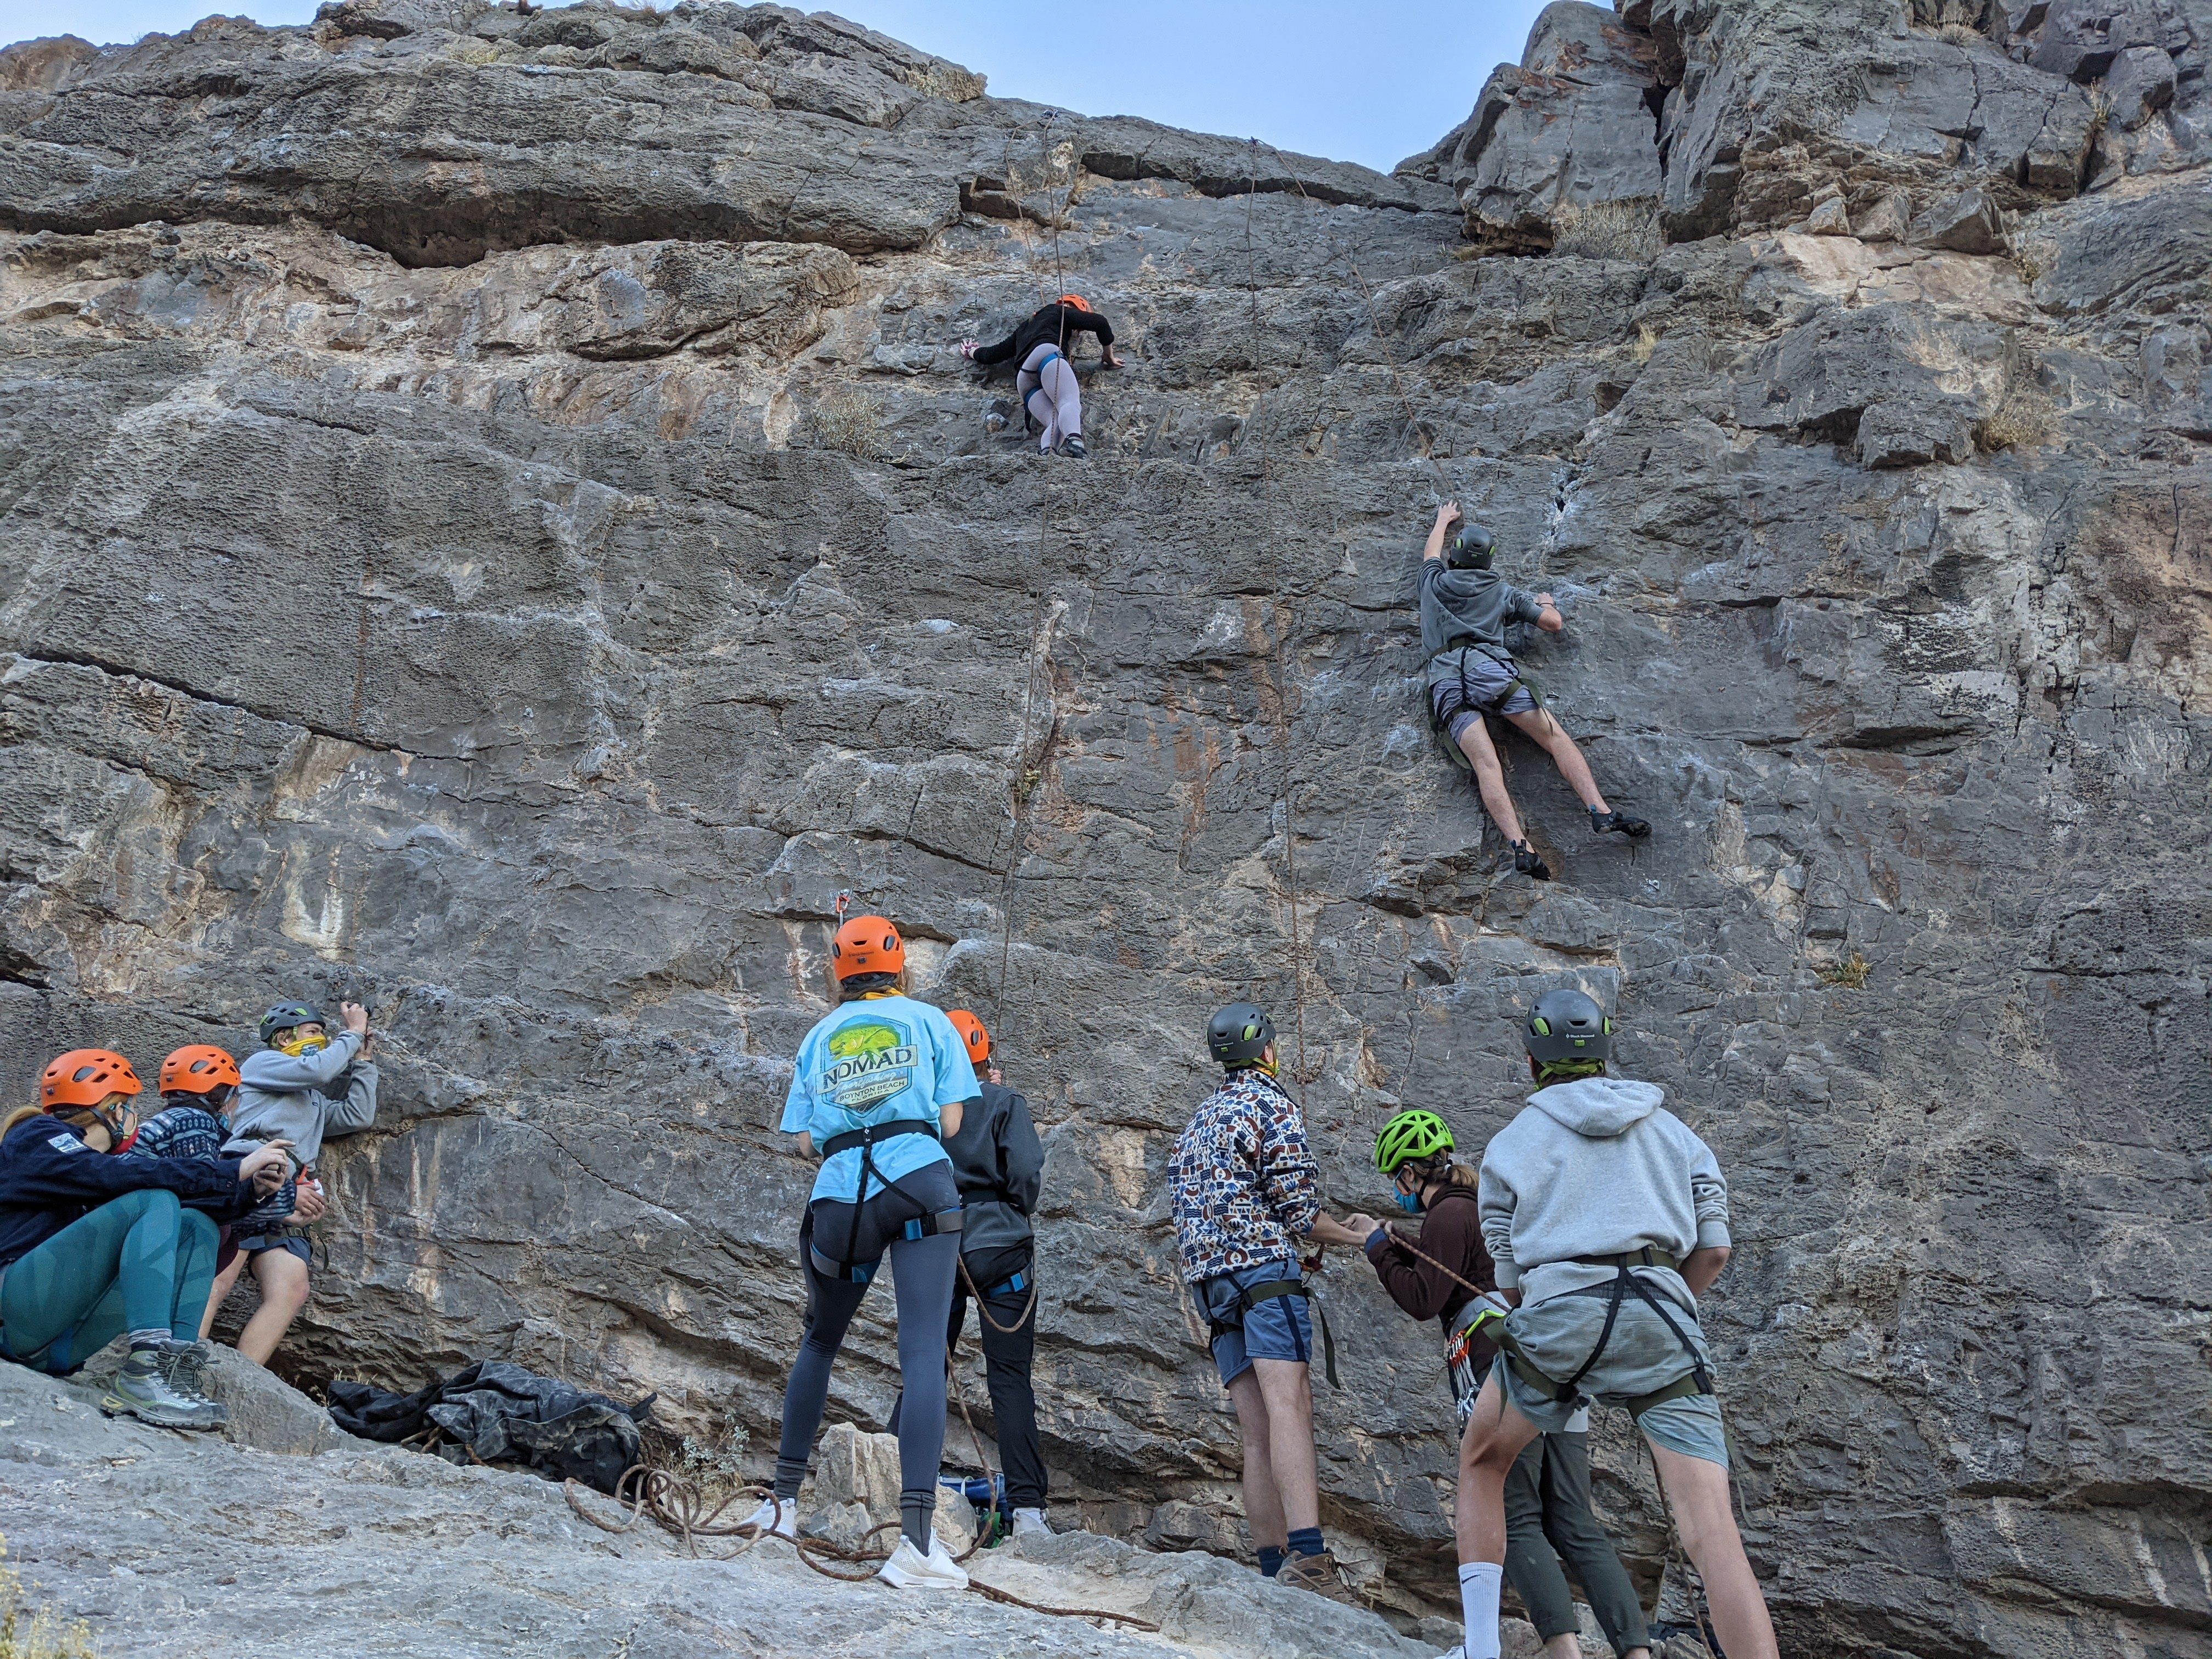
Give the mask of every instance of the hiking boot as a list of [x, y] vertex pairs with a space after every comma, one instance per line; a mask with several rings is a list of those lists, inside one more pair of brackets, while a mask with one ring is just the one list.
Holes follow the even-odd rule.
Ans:
[[1079, 435], [1071, 435], [1061, 441], [1055, 453], [1070, 459], [1083, 459], [1087, 455], [1087, 450], [1083, 440]]
[[896, 1588], [921, 1589], [964, 1589], [969, 1582], [967, 1573], [948, 1553], [942, 1544], [933, 1537], [927, 1557], [923, 1556], [902, 1534], [895, 1551], [876, 1576]]
[[1548, 865], [1527, 841], [1510, 843], [1514, 852], [1515, 871], [1528, 875], [1536, 881], [1549, 881], [1553, 876]]
[[185, 1342], [168, 1338], [153, 1351], [158, 1357], [162, 1376], [173, 1390], [206, 1397], [202, 1383], [203, 1372], [212, 1354], [209, 1345], [204, 1341]]
[[1593, 833], [1619, 832], [1635, 839], [1649, 837], [1651, 825], [1646, 821], [1616, 810], [1603, 813], [1592, 807], [1589, 811]]
[[214, 1430], [228, 1421], [227, 1409], [200, 1395], [196, 1387], [184, 1388], [173, 1385], [164, 1373], [164, 1357], [155, 1349], [132, 1350], [98, 1402], [104, 1415], [127, 1413], [154, 1425], [182, 1430]]
[[1342, 1579], [1332, 1553], [1326, 1551], [1316, 1555], [1291, 1554], [1275, 1575], [1275, 1583], [1302, 1589], [1346, 1605], [1359, 1605]]
[[765, 1499], [740, 1525], [757, 1529], [755, 1535], [775, 1535], [795, 1542], [796, 1506], [794, 1502], [779, 1502], [772, 1497]]

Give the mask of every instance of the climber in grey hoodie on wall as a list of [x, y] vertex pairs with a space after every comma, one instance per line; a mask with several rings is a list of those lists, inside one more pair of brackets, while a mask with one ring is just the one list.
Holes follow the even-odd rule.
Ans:
[[1538, 1000], [1522, 1034], [1538, 1091], [1484, 1152], [1477, 1206], [1501, 1292], [1516, 1306], [1496, 1334], [1502, 1348], [1462, 1440], [1455, 1520], [1466, 1633], [1464, 1659], [1498, 1659], [1498, 1593], [1506, 1542], [1504, 1483], [1518, 1454], [1539, 1432], [1564, 1431], [1574, 1413], [1594, 1401], [1626, 1407], [1644, 1434], [1685, 1547], [1705, 1584], [1716, 1637], [1731, 1659], [1778, 1659], [1772, 1624], [1729, 1510], [1728, 1451], [1695, 1300], [1717, 1277], [1730, 1252], [1726, 1184], [1713, 1152], [1664, 1105], [1658, 1086], [1605, 1075], [1614, 1024], [1582, 992], [1561, 988]]

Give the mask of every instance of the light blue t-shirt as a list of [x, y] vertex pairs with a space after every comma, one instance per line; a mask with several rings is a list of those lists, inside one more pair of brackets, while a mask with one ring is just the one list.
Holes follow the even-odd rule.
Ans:
[[[836, 1135], [905, 1118], [939, 1122], [941, 1107], [978, 1096], [976, 1076], [960, 1036], [939, 1008], [902, 995], [866, 999], [844, 1005], [817, 1024], [801, 1043], [780, 1128], [782, 1133], [807, 1132], [817, 1150]], [[872, 1149], [874, 1176], [865, 1196], [872, 1196], [890, 1182], [949, 1156], [938, 1138], [913, 1133], [884, 1141]], [[853, 1200], [864, 1149], [852, 1146], [823, 1161], [809, 1200]]]

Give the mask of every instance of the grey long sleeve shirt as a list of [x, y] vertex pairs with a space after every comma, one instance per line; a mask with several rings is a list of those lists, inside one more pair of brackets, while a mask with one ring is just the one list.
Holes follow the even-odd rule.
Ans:
[[295, 1058], [273, 1048], [248, 1054], [240, 1063], [240, 1082], [231, 1113], [234, 1142], [286, 1138], [295, 1142], [295, 1154], [303, 1166], [316, 1164], [323, 1139], [368, 1128], [377, 1111], [378, 1069], [374, 1062], [357, 1060], [363, 1037], [351, 1031], [341, 1031], [322, 1050]]

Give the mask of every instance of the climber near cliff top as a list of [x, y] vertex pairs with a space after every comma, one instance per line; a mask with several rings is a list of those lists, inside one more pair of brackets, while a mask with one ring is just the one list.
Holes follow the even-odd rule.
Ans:
[[[1376, 1137], [1374, 1167], [1392, 1179], [1400, 1208], [1423, 1216], [1416, 1257], [1391, 1230], [1361, 1215], [1348, 1218], [1354, 1230], [1372, 1227], [1364, 1249], [1385, 1292], [1416, 1320], [1438, 1319], [1444, 1340], [1446, 1370], [1462, 1438], [1473, 1419], [1477, 1395], [1498, 1351], [1483, 1329], [1500, 1319], [1507, 1306], [1496, 1293], [1493, 1264], [1482, 1240], [1475, 1172], [1454, 1159], [1451, 1129], [1434, 1113], [1415, 1109], [1394, 1115]], [[1533, 1438], [1514, 1462], [1505, 1483], [1506, 1571], [1543, 1644], [1544, 1659], [1579, 1659], [1579, 1620], [1559, 1558], [1571, 1563], [1620, 1659], [1650, 1659], [1648, 1627], [1631, 1580], [1593, 1510], [1588, 1447], [1588, 1411], [1584, 1408], [1562, 1428]]]
[[285, 1144], [275, 1140], [243, 1158], [167, 1159], [113, 1156], [138, 1128], [135, 1101], [143, 1086], [125, 1058], [106, 1049], [76, 1049], [60, 1055], [45, 1069], [39, 1104], [16, 1109], [0, 1127], [0, 1355], [35, 1370], [68, 1376], [118, 1334], [127, 1334], [130, 1352], [100, 1401], [101, 1410], [176, 1429], [214, 1429], [227, 1420], [227, 1411], [199, 1391], [198, 1377], [206, 1353], [198, 1340], [218, 1248], [216, 1217], [240, 1215], [281, 1183], [287, 1166]]
[[905, 1406], [900, 1427], [901, 1539], [878, 1576], [896, 1588], [964, 1589], [968, 1576], [932, 1534], [946, 1401], [945, 1343], [964, 1219], [953, 1165], [943, 1140], [959, 1133], [967, 1109], [980, 1109], [977, 1080], [961, 1036], [940, 1010], [903, 995], [904, 944], [890, 920], [870, 915], [843, 922], [833, 939], [831, 961], [842, 1006], [816, 1023], [801, 1043], [779, 1129], [796, 1135], [802, 1153], [823, 1158], [799, 1234], [807, 1302], [801, 1340], [787, 1386], [773, 1494], [750, 1519], [760, 1529], [793, 1534], [793, 1506], [806, 1474], [836, 1352], [887, 1252], [894, 1270], [898, 1351]]
[[1109, 323], [1078, 295], [1066, 294], [1033, 314], [1003, 341], [986, 347], [971, 339], [959, 344], [963, 356], [987, 367], [1013, 360], [1019, 363], [1016, 383], [1026, 416], [1042, 419], [1040, 453], [1058, 453], [1079, 459], [1087, 453], [1083, 441], [1080, 386], [1066, 354], [1072, 332], [1094, 332], [1103, 349], [1102, 367], [1111, 368], [1123, 366], [1113, 349], [1114, 332]]
[[1511, 622], [1529, 622], [1548, 633], [1562, 632], [1564, 622], [1550, 593], [1529, 594], [1507, 583], [1492, 569], [1495, 542], [1483, 527], [1463, 522], [1456, 502], [1443, 503], [1428, 535], [1419, 578], [1420, 614], [1431, 724], [1448, 735], [1474, 771], [1484, 806], [1514, 852], [1516, 870], [1539, 880], [1550, 879], [1550, 868], [1526, 838], [1483, 717], [1496, 714], [1511, 722], [1551, 756], [1563, 776], [1587, 805], [1593, 832], [1618, 831], [1636, 839], [1650, 836], [1648, 822], [1609, 808], [1579, 748], [1546, 708], [1505, 647], [1504, 628]]
[[1312, 1338], [1299, 1242], [1359, 1245], [1365, 1237], [1322, 1212], [1317, 1173], [1298, 1107], [1278, 1083], [1275, 1033], [1267, 1016], [1253, 1004], [1236, 1002], [1213, 1015], [1207, 1031], [1208, 1054], [1227, 1077], [1200, 1104], [1173, 1146], [1169, 1170], [1170, 1195], [1184, 1277], [1210, 1326], [1212, 1353], [1236, 1412], [1243, 1445], [1245, 1510], [1263, 1574], [1335, 1600], [1352, 1601], [1320, 1531], [1310, 1372]]
[[1728, 1450], [1696, 1302], [1724, 1267], [1730, 1250], [1726, 1184], [1711, 1150], [1665, 1107], [1656, 1085], [1607, 1076], [1614, 1024], [1582, 992], [1559, 988], [1538, 1000], [1522, 1032], [1537, 1091], [1485, 1151], [1477, 1195], [1482, 1228], [1504, 1296], [1516, 1305], [1498, 1329], [1502, 1354], [1480, 1392], [1462, 1447], [1455, 1526], [1466, 1630], [1464, 1659], [1498, 1659], [1499, 1582], [1506, 1547], [1504, 1486], [1516, 1457], [1539, 1433], [1563, 1431], [1593, 1401], [1626, 1407], [1650, 1445], [1664, 1498], [1706, 1591], [1716, 1634], [1730, 1659], [1778, 1659], [1771, 1621], [1729, 1510]]

